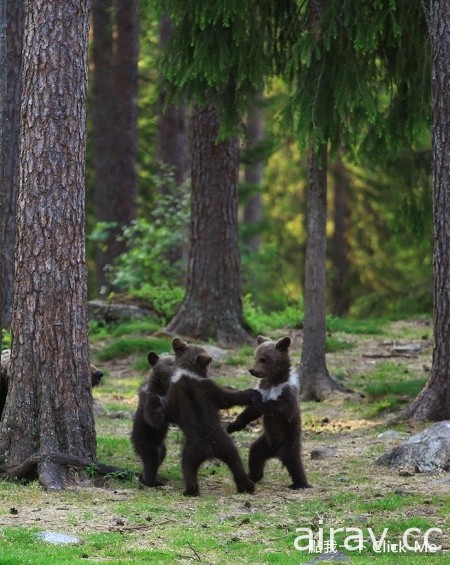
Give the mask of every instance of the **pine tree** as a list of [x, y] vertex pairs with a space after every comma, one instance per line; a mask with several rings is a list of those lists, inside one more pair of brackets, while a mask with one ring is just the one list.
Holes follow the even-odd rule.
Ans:
[[12, 329], [13, 336], [7, 400], [0, 427], [0, 467], [5, 476], [36, 478], [47, 488], [60, 490], [72, 477], [65, 465], [79, 465], [79, 461], [94, 461], [96, 448], [90, 377], [87, 329], [87, 277], [84, 246], [84, 189], [86, 126], [87, 49], [89, 19], [88, 1], [72, 0], [62, 4], [47, 0], [37, 0], [26, 5], [24, 41], [23, 90], [21, 117], [20, 183], [18, 201], [15, 284]]
[[433, 263], [434, 281], [434, 336], [435, 340], [431, 373], [428, 383], [409, 408], [408, 413], [412, 420], [418, 422], [426, 420], [450, 420], [450, 297], [448, 285], [450, 274], [450, 144], [448, 136], [450, 125], [450, 34], [448, 28], [450, 17], [450, 0], [431, 0], [430, 5], [429, 28], [432, 47], [432, 58], [433, 64], [431, 77], [432, 91], [433, 196], [434, 202], [434, 259]]
[[[5, 132], [6, 126], [6, 73], [2, 72], [0, 76], [0, 353], [2, 349], [2, 330], [4, 323], [4, 274], [5, 257], [4, 252], [5, 230], [5, 196], [6, 138]], [[6, 69], [6, 0], [0, 0], [0, 69]]]

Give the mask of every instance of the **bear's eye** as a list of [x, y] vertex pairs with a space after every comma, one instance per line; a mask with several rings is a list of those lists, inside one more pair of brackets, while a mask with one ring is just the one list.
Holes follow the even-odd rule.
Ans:
[[260, 361], [261, 363], [265, 363], [266, 361], [266, 359], [265, 358], [261, 358]]

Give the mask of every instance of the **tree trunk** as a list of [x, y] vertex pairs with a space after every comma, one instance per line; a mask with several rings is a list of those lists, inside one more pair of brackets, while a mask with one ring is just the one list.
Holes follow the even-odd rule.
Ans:
[[350, 290], [348, 284], [349, 265], [347, 236], [349, 211], [348, 204], [348, 197], [349, 187], [347, 171], [341, 159], [337, 159], [333, 166], [334, 186], [334, 230], [332, 240], [332, 261], [333, 265], [332, 298], [332, 313], [336, 316], [343, 316], [348, 312], [350, 305]]
[[434, 341], [433, 360], [430, 378], [424, 389], [409, 408], [408, 415], [412, 421], [439, 420], [450, 419], [450, 257], [450, 140], [448, 134], [450, 130], [450, 34], [448, 28], [450, 17], [450, 0], [430, 0], [430, 32], [432, 47], [432, 136], [433, 158], [433, 207], [434, 229]]
[[18, 187], [20, 111], [21, 95], [21, 69], [24, 15], [24, 0], [6, 1], [7, 33], [7, 110], [6, 133], [8, 141], [6, 145], [6, 173], [5, 184], [6, 202], [5, 207], [6, 211], [4, 248], [5, 258], [4, 281], [4, 327], [9, 327], [11, 323], [13, 295], [14, 262], [16, 220], [17, 197]]
[[65, 458], [91, 460], [95, 458], [95, 432], [92, 408], [87, 330], [87, 279], [84, 244], [84, 222], [87, 56], [89, 17], [88, 0], [71, 0], [58, 4], [50, 0], [37, 0], [26, 5], [24, 39], [23, 90], [21, 116], [20, 180], [17, 215], [16, 270], [12, 327], [13, 338], [8, 396], [0, 428], [0, 464], [3, 472], [12, 472], [17, 476], [37, 477], [46, 488], [61, 489], [71, 478], [69, 471], [60, 461]]
[[[113, 198], [115, 165], [113, 157], [114, 127], [114, 92], [113, 69], [113, 0], [92, 0], [93, 44], [93, 62], [94, 66], [93, 77], [93, 164], [95, 179], [95, 191], [94, 196], [97, 222], [114, 222], [115, 214]], [[96, 265], [97, 269], [97, 285], [100, 289], [107, 286], [108, 282], [105, 268], [112, 260], [109, 252], [111, 243], [108, 239], [105, 243], [105, 248], [97, 247]]]
[[309, 174], [307, 200], [307, 234], [304, 295], [305, 311], [303, 335], [303, 343], [300, 370], [301, 396], [302, 400], [311, 400], [322, 401], [337, 390], [343, 389], [331, 379], [326, 366], [326, 354], [325, 350], [326, 330], [326, 232], [327, 206], [327, 145], [322, 145], [318, 151], [310, 149], [308, 162]]
[[4, 70], [6, 67], [6, 0], [0, 0], [0, 69], [4, 69], [0, 76], [0, 353], [2, 349], [2, 329], [4, 325], [4, 312], [5, 294], [4, 279], [5, 255], [4, 251], [5, 231], [5, 221], [6, 217], [5, 210], [5, 204], [6, 200], [5, 195], [6, 165], [6, 148], [7, 144], [6, 137], [6, 113], [7, 101], [6, 96], [7, 92], [6, 77]]
[[[116, 219], [121, 227], [126, 226], [136, 218], [137, 173], [136, 167], [137, 153], [137, 106], [138, 84], [137, 65], [138, 61], [139, 43], [138, 0], [117, 0], [116, 13], [116, 24], [117, 32], [115, 62], [115, 80], [116, 94], [114, 152], [116, 185], [114, 198], [116, 209]], [[125, 246], [123, 242], [115, 242], [115, 257], [124, 251]]]
[[217, 142], [219, 130], [219, 115], [216, 109], [210, 106], [203, 109], [195, 108], [192, 119], [192, 169], [191, 173], [192, 191], [191, 232], [186, 294], [180, 310], [167, 327], [167, 331], [198, 339], [215, 339], [223, 345], [235, 345], [251, 340], [244, 328], [240, 283], [240, 272], [237, 230], [238, 225], [237, 214], [238, 143], [236, 137]]
[[122, 230], [136, 218], [137, 173], [136, 169], [137, 151], [137, 97], [138, 91], [137, 68], [139, 32], [138, 19], [138, 0], [95, 0], [93, 8], [94, 26], [94, 43], [99, 42], [94, 49], [94, 163], [96, 183], [96, 215], [100, 221], [114, 224], [97, 255], [97, 275], [99, 286], [109, 288], [109, 281], [105, 270], [125, 249], [126, 244], [121, 238]]
[[[244, 208], [243, 222], [250, 227], [255, 227], [260, 223], [262, 215], [262, 196], [260, 191], [260, 187], [263, 178], [264, 164], [261, 158], [254, 154], [245, 168], [245, 183], [254, 188], [252, 193]], [[247, 114], [247, 125], [246, 130], [248, 142], [247, 147], [250, 151], [255, 149], [264, 140], [264, 113], [262, 105], [262, 95], [249, 108]], [[258, 252], [260, 247], [260, 237], [259, 233], [252, 233], [245, 243], [246, 246], [250, 252]]]
[[[157, 142], [157, 151], [158, 171], [162, 180], [161, 189], [163, 193], [170, 193], [172, 184], [163, 181], [168, 172], [172, 173], [176, 187], [186, 181], [189, 171], [188, 109], [186, 103], [178, 106], [170, 105], [166, 108], [166, 90], [163, 85], [160, 90], [158, 101]], [[159, 44], [162, 50], [172, 35], [172, 27], [168, 14], [162, 14], [159, 24]]]

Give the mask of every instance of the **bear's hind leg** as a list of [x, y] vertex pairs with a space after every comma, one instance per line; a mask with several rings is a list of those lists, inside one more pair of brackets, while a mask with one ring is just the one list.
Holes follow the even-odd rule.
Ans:
[[231, 470], [238, 492], [244, 492], [253, 493], [255, 487], [253, 482], [247, 475], [244, 469], [244, 467], [238, 451], [230, 437], [225, 434], [222, 439], [214, 446], [214, 455], [226, 463]]
[[201, 447], [197, 444], [194, 445], [186, 443], [183, 449], [182, 456], [182, 469], [185, 486], [185, 489], [183, 493], [186, 496], [199, 496], [198, 474], [198, 470], [201, 464], [205, 461], [206, 457]]
[[152, 487], [156, 487], [163, 486], [165, 483], [157, 479], [157, 474], [158, 470], [161, 463], [160, 452], [160, 446], [153, 445], [151, 446], [147, 445], [145, 452], [142, 453], [141, 456], [143, 464], [142, 483], [147, 486]]
[[308, 483], [301, 459], [300, 453], [300, 449], [293, 446], [283, 452], [280, 458], [288, 471], [293, 481], [289, 488], [294, 489], [305, 489], [311, 487]]
[[271, 457], [271, 450], [264, 433], [251, 445], [249, 453], [249, 477], [254, 483], [259, 481], [263, 478], [265, 462]]

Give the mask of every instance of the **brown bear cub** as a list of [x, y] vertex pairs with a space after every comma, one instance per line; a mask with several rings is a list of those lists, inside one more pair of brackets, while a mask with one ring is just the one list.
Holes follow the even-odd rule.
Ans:
[[140, 477], [141, 482], [150, 487], [161, 487], [164, 483], [157, 478], [157, 473], [166, 455], [166, 449], [164, 441], [168, 428], [168, 424], [164, 422], [157, 428], [153, 425], [153, 411], [163, 406], [166, 400], [171, 378], [176, 369], [174, 356], [159, 357], [155, 352], [150, 352], [147, 357], [148, 361], [152, 368], [149, 378], [142, 386], [139, 392], [139, 400], [132, 427], [131, 440], [136, 453], [143, 462], [143, 471]]
[[243, 429], [246, 425], [262, 415], [264, 428], [263, 434], [251, 445], [249, 453], [249, 477], [256, 483], [262, 479], [266, 461], [270, 458], [279, 458], [287, 469], [293, 481], [289, 488], [298, 489], [309, 487], [301, 459], [301, 423], [298, 399], [299, 385], [297, 376], [291, 369], [291, 364], [289, 352], [291, 341], [289, 337], [284, 337], [275, 342], [262, 336], [258, 336], [257, 341], [259, 345], [255, 352], [255, 365], [248, 371], [254, 376], [261, 379], [257, 387], [262, 396], [262, 403], [249, 406], [226, 428], [229, 433]]
[[253, 492], [254, 484], [247, 476], [237, 449], [232, 440], [225, 432], [221, 425], [219, 408], [228, 408], [234, 405], [248, 405], [256, 401], [261, 401], [261, 394], [254, 390], [236, 391], [224, 390], [207, 377], [207, 372], [212, 359], [202, 348], [188, 345], [179, 338], [174, 338], [172, 342], [177, 369], [172, 378], [172, 383], [169, 390], [167, 405], [158, 411], [167, 421], [177, 424], [184, 433], [185, 438], [182, 454], [182, 469], [185, 485], [184, 496], [199, 496], [198, 473], [199, 468], [206, 459], [218, 458], [227, 464], [232, 473], [239, 492]]

